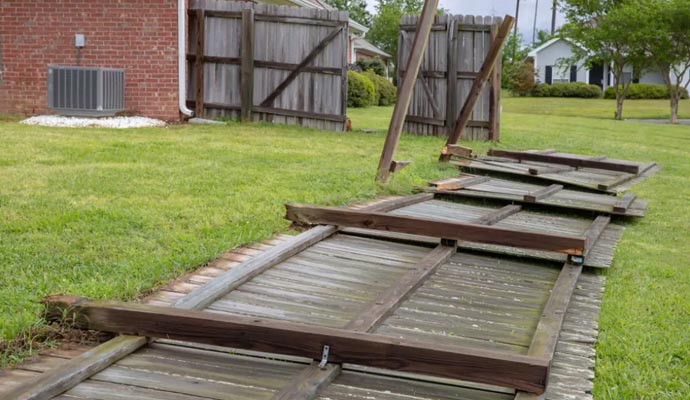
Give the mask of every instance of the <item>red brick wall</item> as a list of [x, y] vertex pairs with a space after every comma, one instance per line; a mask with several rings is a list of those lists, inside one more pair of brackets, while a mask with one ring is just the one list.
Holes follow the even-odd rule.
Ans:
[[46, 78], [48, 65], [76, 65], [75, 33], [85, 34], [86, 47], [82, 49], [81, 66], [125, 68], [125, 109], [142, 115], [169, 120], [178, 120], [177, 57], [177, 0], [0, 0], [0, 113], [39, 114], [47, 111], [47, 85]]

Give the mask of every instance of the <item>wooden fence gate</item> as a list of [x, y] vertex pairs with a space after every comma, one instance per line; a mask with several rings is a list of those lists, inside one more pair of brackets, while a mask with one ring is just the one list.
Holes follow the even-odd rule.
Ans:
[[285, 7], [223, 0], [191, 0], [189, 13], [188, 76], [188, 106], [194, 109], [197, 116], [239, 118], [245, 120], [292, 124], [327, 130], [344, 130], [347, 101], [347, 72], [348, 16], [346, 12]]
[[[447, 136], [452, 129], [471, 88], [474, 80], [485, 59], [502, 18], [494, 17], [442, 15], [436, 17], [404, 127], [405, 131], [421, 135]], [[465, 132], [465, 138], [472, 140], [500, 140], [500, 59], [487, 85], [483, 88]], [[406, 16], [402, 19], [400, 28], [397, 77], [400, 82], [404, 73], [419, 17]]]

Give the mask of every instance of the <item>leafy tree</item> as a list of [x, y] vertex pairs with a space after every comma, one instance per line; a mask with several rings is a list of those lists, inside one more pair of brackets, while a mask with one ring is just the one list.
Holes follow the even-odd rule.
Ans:
[[369, 26], [371, 22], [371, 14], [367, 11], [366, 6], [367, 4], [365, 0], [326, 0], [326, 2], [332, 6], [337, 8], [338, 10], [347, 11], [349, 12], [349, 17], [355, 21], [366, 26]]
[[501, 57], [502, 57], [501, 72], [501, 87], [507, 89], [513, 89], [512, 84], [517, 74], [525, 71], [521, 71], [522, 66], [524, 61], [527, 57], [530, 49], [524, 46], [523, 36], [518, 31], [517, 35], [514, 33], [510, 34], [506, 41]]
[[538, 30], [536, 39], [532, 46], [532, 48], [536, 48], [540, 46], [550, 40], [556, 36], [545, 30]]
[[574, 57], [567, 62], [573, 64], [579, 60], [584, 60], [586, 66], [590, 67], [595, 64], [601, 63], [605, 65], [610, 65], [614, 78], [614, 89], [616, 96], [616, 106], [615, 119], [623, 119], [623, 104], [628, 89], [632, 80], [624, 81], [624, 73], [626, 65], [632, 67], [636, 77], [649, 66], [650, 60], [645, 51], [643, 44], [630, 39], [631, 33], [641, 28], [628, 16], [632, 13], [638, 13], [640, 8], [639, 2], [635, 0], [562, 0], [561, 5], [566, 17], [567, 23], [561, 28], [560, 33], [580, 46], [573, 46]]
[[399, 26], [401, 19], [404, 15], [420, 15], [424, 2], [423, 0], [377, 0], [376, 9], [376, 15], [373, 17], [371, 26], [367, 35], [367, 39], [389, 54], [393, 56], [392, 60], [397, 60], [397, 53]]
[[690, 80], [686, 77], [690, 69], [690, 34], [688, 30], [690, 26], [690, 3], [686, 0], [642, 0], [640, 10], [627, 9], [627, 17], [631, 19], [638, 29], [631, 33], [630, 41], [642, 42], [653, 64], [663, 76], [670, 96], [670, 123], [678, 123], [678, 108], [680, 100], [686, 91]]

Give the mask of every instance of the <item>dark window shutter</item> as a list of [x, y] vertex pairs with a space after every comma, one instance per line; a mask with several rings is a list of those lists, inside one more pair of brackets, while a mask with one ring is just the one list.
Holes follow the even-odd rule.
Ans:
[[570, 82], [576, 82], [577, 80], [577, 66], [573, 65], [570, 69]]
[[552, 84], [552, 66], [545, 66], [545, 83], [548, 84]]

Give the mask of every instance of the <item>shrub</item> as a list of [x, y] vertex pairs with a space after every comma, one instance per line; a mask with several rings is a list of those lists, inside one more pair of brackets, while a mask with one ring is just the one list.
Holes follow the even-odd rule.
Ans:
[[567, 97], [590, 98], [602, 98], [602, 90], [597, 86], [579, 82], [571, 82], [569, 83], [538, 84], [532, 89], [531, 94], [534, 97]]
[[[626, 99], [670, 99], [668, 86], [661, 84], [657, 85], [655, 84], [631, 84], [626, 95]], [[604, 94], [604, 98], [609, 99], [615, 99], [614, 86], [609, 86]], [[686, 99], [688, 98], [688, 91], [681, 87], [681, 98]]]
[[374, 71], [370, 70], [363, 74], [370, 79], [374, 85], [376, 94], [375, 97], [374, 105], [387, 106], [395, 103], [397, 99], [397, 88], [387, 79], [374, 73]]
[[356, 65], [360, 67], [364, 72], [368, 71], [372, 71], [376, 74], [380, 76], [385, 76], [385, 66], [383, 62], [380, 58], [376, 57], [377, 58], [364, 58], [356, 61]]
[[363, 74], [352, 71], [348, 71], [348, 107], [353, 107], [357, 108], [362, 107], [366, 107], [374, 104], [376, 94], [374, 85], [370, 79]]
[[511, 72], [510, 86], [512, 94], [519, 96], [526, 96], [531, 92], [535, 85], [535, 75], [533, 62], [525, 62], [514, 66]]

